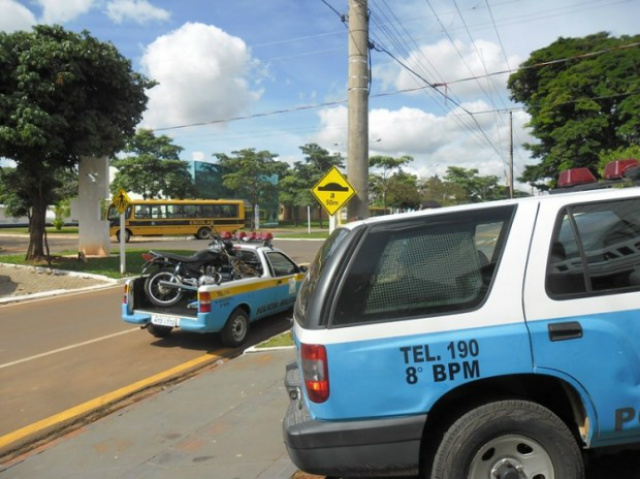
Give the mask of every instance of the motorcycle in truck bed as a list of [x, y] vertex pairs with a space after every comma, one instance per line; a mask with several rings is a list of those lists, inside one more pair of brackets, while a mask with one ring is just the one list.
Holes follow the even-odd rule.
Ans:
[[[178, 281], [169, 268], [161, 268], [154, 273], [127, 280], [122, 306], [122, 317], [125, 322], [139, 325], [157, 337], [166, 337], [176, 328], [197, 333], [220, 333], [224, 346], [237, 347], [245, 342], [251, 322], [293, 308], [300, 285], [306, 274], [306, 267], [299, 265], [281, 250], [268, 245], [237, 244], [231, 247], [228, 243], [221, 251], [228, 251], [235, 270], [239, 263], [252, 274], [233, 274], [220, 267], [213, 274], [209, 271], [199, 279]], [[150, 254], [161, 255], [173, 261], [194, 262], [201, 252], [191, 257], [180, 257], [175, 255], [149, 252]], [[158, 289], [174, 291], [171, 301], [158, 301]]]

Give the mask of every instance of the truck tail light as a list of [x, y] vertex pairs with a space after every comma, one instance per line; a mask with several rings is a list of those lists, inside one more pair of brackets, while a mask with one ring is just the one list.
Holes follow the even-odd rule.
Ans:
[[594, 183], [597, 181], [595, 177], [588, 168], [585, 167], [581, 168], [575, 168], [564, 171], [560, 173], [557, 186], [560, 188], [564, 188], [583, 184]]
[[303, 372], [303, 376], [308, 397], [310, 401], [317, 403], [325, 402], [329, 397], [329, 388], [328, 365], [326, 349], [323, 345], [315, 345], [301, 344], [301, 359]]
[[203, 291], [199, 291], [198, 293], [199, 313], [207, 313], [211, 312], [211, 297], [209, 292]]
[[128, 302], [129, 288], [129, 284], [127, 281], [124, 285], [124, 292], [122, 304], [127, 304]]

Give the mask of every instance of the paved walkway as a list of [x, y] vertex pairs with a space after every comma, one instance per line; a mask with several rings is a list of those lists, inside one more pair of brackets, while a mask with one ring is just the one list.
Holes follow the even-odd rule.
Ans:
[[295, 358], [292, 348], [250, 353], [218, 365], [214, 369], [177, 384], [99, 420], [22, 457], [0, 466], [0, 479], [90, 478], [95, 479], [171, 479], [179, 477], [186, 479], [288, 479], [296, 475], [296, 468], [290, 461], [283, 443], [281, 428], [288, 401], [283, 379], [286, 363]]

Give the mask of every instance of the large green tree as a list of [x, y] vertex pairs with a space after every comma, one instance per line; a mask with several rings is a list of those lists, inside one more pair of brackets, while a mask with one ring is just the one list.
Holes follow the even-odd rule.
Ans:
[[547, 180], [557, 178], [559, 172], [574, 167], [590, 167], [595, 173], [601, 155], [607, 151], [630, 146], [640, 142], [640, 47], [630, 45], [640, 43], [640, 35], [615, 38], [604, 32], [582, 38], [560, 38], [549, 46], [533, 52], [517, 72], [510, 76], [508, 83], [512, 100], [523, 103], [530, 116], [531, 133], [538, 141], [525, 146], [540, 163], [528, 166], [520, 179], [542, 189], [547, 188]]
[[404, 210], [416, 210], [420, 208], [421, 198], [418, 186], [418, 180], [417, 176], [401, 171], [399, 171], [389, 177], [389, 182], [387, 194], [387, 205]]
[[[371, 193], [373, 197], [378, 199], [382, 203], [383, 211], [385, 211], [388, 204], [387, 198], [389, 193], [389, 188], [393, 183], [391, 179], [394, 172], [402, 170], [402, 167], [413, 161], [413, 157], [407, 155], [397, 158], [377, 155], [369, 158], [369, 168], [375, 172], [370, 175], [369, 181]], [[406, 183], [398, 183], [404, 185]]]
[[193, 181], [189, 172], [188, 163], [180, 160], [179, 155], [183, 148], [173, 144], [173, 140], [165, 135], [156, 137], [152, 130], [142, 129], [133, 137], [128, 140], [123, 152], [129, 156], [120, 159], [112, 158], [111, 163], [118, 171], [110, 187], [112, 193], [116, 193], [121, 188], [128, 192], [140, 194], [146, 199], [150, 199], [162, 197], [182, 199], [194, 196], [195, 190]]
[[147, 103], [146, 89], [154, 84], [132, 70], [131, 62], [122, 56], [112, 44], [101, 42], [85, 31], [79, 34], [67, 31], [59, 26], [38, 25], [30, 32], [20, 31], [9, 34], [0, 32], [0, 156], [14, 160], [31, 213], [29, 246], [26, 257], [29, 261], [45, 257], [43, 238], [46, 210], [51, 199], [52, 179], [59, 170], [75, 166], [83, 156], [88, 157], [110, 156], [123, 147], [126, 137], [133, 134]]
[[279, 200], [282, 205], [291, 208], [293, 223], [297, 226], [300, 220], [298, 213], [299, 207], [310, 206], [316, 203], [310, 191], [309, 181], [302, 170], [304, 166], [301, 162], [296, 162], [293, 168], [289, 168], [279, 182]]
[[[236, 192], [236, 197], [246, 199], [250, 202], [252, 211], [264, 200], [269, 201], [278, 197], [278, 178], [285, 173], [288, 167], [286, 163], [276, 160], [277, 155], [266, 150], [260, 151], [253, 149], [244, 149], [242, 150], [234, 151], [229, 155], [221, 153], [214, 154], [225, 173], [223, 175], [223, 185]], [[256, 228], [254, 215], [250, 214], [252, 229]]]
[[506, 198], [507, 196], [506, 189], [498, 184], [498, 177], [493, 175], [483, 176], [478, 175], [478, 169], [468, 169], [460, 167], [448, 167], [447, 171], [444, 178], [446, 182], [450, 183], [458, 187], [457, 191], [463, 192], [463, 198], [457, 198], [457, 203], [476, 203]]

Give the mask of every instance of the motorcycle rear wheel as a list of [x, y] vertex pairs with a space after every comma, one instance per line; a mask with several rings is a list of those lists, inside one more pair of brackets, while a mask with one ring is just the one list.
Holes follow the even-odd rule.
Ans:
[[163, 281], [179, 284], [181, 283], [172, 270], [163, 269], [151, 275], [145, 280], [144, 289], [146, 295], [150, 302], [156, 306], [165, 307], [173, 306], [179, 302], [183, 295], [183, 292], [177, 287], [169, 287], [159, 284]]

